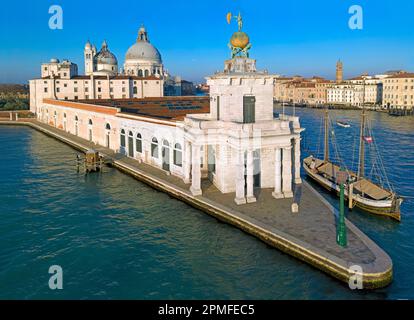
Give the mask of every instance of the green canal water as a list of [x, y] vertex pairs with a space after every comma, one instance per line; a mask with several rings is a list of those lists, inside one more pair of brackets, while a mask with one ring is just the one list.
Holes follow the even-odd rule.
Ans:
[[[371, 292], [352, 291], [346, 286], [309, 266], [270, 247], [252, 237], [162, 193], [156, 191], [114, 169], [105, 168], [105, 173], [86, 175], [77, 173], [75, 165], [76, 151], [65, 145], [30, 128], [0, 126], [0, 219], [0, 299], [251, 299], [385, 299], [414, 298], [414, 246], [412, 239], [414, 222], [412, 198], [403, 204], [403, 222], [399, 224], [354, 211], [347, 216], [388, 252], [395, 263], [395, 278], [393, 284], [387, 288]], [[385, 152], [391, 160], [387, 166], [394, 168], [389, 176], [403, 195], [413, 194], [413, 118], [396, 119], [375, 114]], [[51, 265], [60, 265], [63, 270], [63, 290], [50, 290], [48, 286], [49, 277], [48, 270]], [[309, 110], [300, 110], [303, 125], [308, 128], [306, 135], [319, 130], [319, 115]], [[358, 113], [348, 112], [346, 116], [356, 119]], [[325, 193], [330, 201], [336, 203], [336, 199]]]

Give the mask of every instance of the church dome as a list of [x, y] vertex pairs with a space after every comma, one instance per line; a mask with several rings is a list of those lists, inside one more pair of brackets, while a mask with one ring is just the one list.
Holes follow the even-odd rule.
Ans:
[[129, 60], [135, 60], [146, 61], [154, 63], [161, 64], [162, 62], [161, 54], [149, 41], [145, 27], [140, 27], [138, 35], [137, 42], [130, 47], [127, 52], [125, 58], [126, 62]]
[[118, 64], [117, 59], [115, 55], [109, 51], [106, 41], [104, 41], [102, 45], [102, 46], [101, 50], [97, 53], [95, 57], [96, 63], [101, 64], [116, 65]]

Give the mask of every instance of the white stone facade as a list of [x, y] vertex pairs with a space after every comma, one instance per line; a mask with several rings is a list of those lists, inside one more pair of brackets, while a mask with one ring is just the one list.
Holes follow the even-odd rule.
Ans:
[[30, 91], [30, 112], [37, 113], [42, 103], [43, 99], [47, 98], [51, 99], [70, 100], [107, 99], [124, 99], [154, 97], [162, 97], [164, 92], [164, 80], [152, 77], [146, 78], [119, 76], [112, 77], [96, 76], [75, 76], [70, 79], [52, 78], [35, 79], [29, 81]]

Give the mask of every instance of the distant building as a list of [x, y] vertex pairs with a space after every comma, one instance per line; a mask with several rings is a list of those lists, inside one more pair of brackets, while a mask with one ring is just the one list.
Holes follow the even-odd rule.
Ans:
[[51, 77], [58, 77], [64, 79], [69, 79], [74, 76], [78, 76], [78, 66], [75, 64], [67, 60], [63, 60], [61, 63], [58, 59], [52, 59], [47, 63], [43, 63], [41, 66], [41, 76], [42, 78]]
[[364, 92], [363, 85], [358, 85], [347, 83], [340, 84], [336, 84], [331, 86], [327, 89], [327, 102], [330, 104], [340, 104], [352, 106], [362, 106], [364, 97]]
[[293, 103], [314, 105], [325, 104], [327, 100], [326, 93], [326, 88], [333, 82], [320, 77], [315, 77], [307, 79], [299, 76], [289, 78], [285, 77], [278, 77], [275, 79], [274, 98], [276, 101]]
[[193, 83], [189, 81], [183, 80], [181, 82], [181, 95], [184, 96], [191, 96], [195, 94], [195, 88]]
[[383, 106], [388, 108], [391, 107], [401, 107], [414, 108], [414, 73], [409, 73], [405, 72], [403, 73], [397, 73], [388, 77], [384, 79], [383, 98]]
[[196, 86], [196, 90], [198, 94], [208, 94], [210, 89], [208, 85], [204, 83], [202, 84], [197, 84]]
[[338, 59], [336, 66], [336, 83], [338, 83], [338, 84], [343, 82], [343, 64], [340, 59], [339, 61]]
[[382, 75], [369, 76], [368, 74], [363, 74], [363, 75], [346, 80], [345, 80], [340, 84], [331, 85], [327, 90], [328, 103], [336, 104], [340, 104], [352, 106], [361, 106], [364, 104], [381, 105], [383, 93], [383, 81], [386, 76]]

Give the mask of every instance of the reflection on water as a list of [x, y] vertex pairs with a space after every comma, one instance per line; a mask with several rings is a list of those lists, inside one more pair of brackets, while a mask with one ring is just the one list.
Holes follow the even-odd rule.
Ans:
[[[246, 234], [145, 185], [113, 169], [106, 168], [105, 173], [85, 176], [76, 172], [75, 163], [76, 151], [61, 143], [28, 128], [16, 127], [0, 127], [1, 166], [0, 185], [0, 298], [65, 298], [84, 299], [91, 298], [168, 299], [173, 298], [228, 299], [258, 298], [269, 299], [363, 299], [412, 297], [413, 278], [408, 274], [413, 255], [408, 231], [412, 225], [412, 216], [408, 212], [412, 202], [404, 203], [404, 217], [401, 225], [375, 219], [353, 211], [349, 217], [388, 251], [396, 263], [395, 282], [391, 287], [370, 293], [352, 292], [344, 285], [316, 270], [268, 246]], [[54, 264], [62, 266], [64, 274], [64, 288], [61, 292], [48, 290], [48, 267]], [[313, 124], [313, 115], [304, 114], [302, 123]], [[399, 125], [399, 132], [409, 135], [409, 129]], [[406, 187], [401, 187], [401, 193], [412, 191], [405, 179]], [[413, 158], [406, 155], [408, 161]]]

